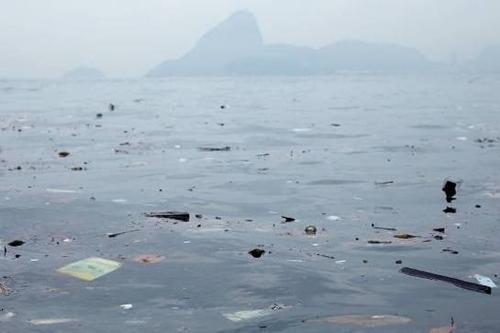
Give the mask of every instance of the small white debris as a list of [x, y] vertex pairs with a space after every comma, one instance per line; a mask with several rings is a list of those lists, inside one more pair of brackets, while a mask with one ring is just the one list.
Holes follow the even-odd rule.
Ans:
[[53, 318], [49, 319], [33, 319], [28, 322], [34, 325], [47, 325], [62, 324], [74, 322], [78, 321], [77, 319], [65, 318]]
[[496, 288], [498, 286], [488, 277], [477, 274], [476, 274], [472, 277], [475, 278], [478, 282], [478, 283], [484, 286], [487, 286], [492, 288]]
[[133, 308], [133, 305], [131, 304], [124, 304], [120, 305], [120, 308], [124, 310], [129, 310]]
[[331, 221], [338, 221], [342, 219], [338, 216], [332, 215], [330, 216], [328, 216], [327, 219]]

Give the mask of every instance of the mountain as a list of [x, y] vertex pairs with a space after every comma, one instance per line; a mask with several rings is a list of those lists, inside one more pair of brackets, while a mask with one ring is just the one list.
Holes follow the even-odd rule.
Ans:
[[397, 71], [420, 70], [431, 67], [431, 63], [420, 53], [416, 49], [390, 44], [367, 43], [359, 41], [349, 41], [339, 42], [316, 50], [311, 48], [282, 44], [264, 44], [258, 24], [254, 16], [245, 10], [234, 14], [202, 36], [193, 49], [179, 59], [166, 61], [152, 69], [147, 75], [152, 77], [210, 75], [303, 75], [326, 74], [337, 71], [347, 70], [358, 71]]
[[62, 78], [65, 80], [80, 81], [86, 81], [105, 80], [106, 78], [105, 74], [99, 70], [95, 68], [87, 67], [78, 67], [64, 74]]

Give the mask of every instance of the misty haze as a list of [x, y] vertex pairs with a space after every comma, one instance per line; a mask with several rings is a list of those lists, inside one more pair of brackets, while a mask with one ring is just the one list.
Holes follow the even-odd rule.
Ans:
[[457, 333], [498, 332], [500, 252], [500, 2], [463, 0], [320, 0], [309, 2], [294, 0], [175, 0], [43, 1], [0, 1], [0, 333], [37, 332], [291, 332]]

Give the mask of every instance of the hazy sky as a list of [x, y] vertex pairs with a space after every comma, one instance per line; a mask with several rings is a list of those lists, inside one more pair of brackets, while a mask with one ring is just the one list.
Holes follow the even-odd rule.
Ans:
[[165, 59], [176, 58], [190, 49], [201, 35], [236, 10], [247, 9], [254, 13], [258, 20], [266, 43], [283, 42], [307, 46], [318, 47], [343, 39], [359, 39], [369, 41], [390, 42], [416, 47], [433, 60], [447, 61], [454, 52], [463, 60], [478, 53], [482, 47], [492, 44], [500, 44], [500, 0], [0, 0], [0, 78], [58, 77], [66, 71], [80, 65], [97, 67], [112, 77], [127, 77], [140, 76]]

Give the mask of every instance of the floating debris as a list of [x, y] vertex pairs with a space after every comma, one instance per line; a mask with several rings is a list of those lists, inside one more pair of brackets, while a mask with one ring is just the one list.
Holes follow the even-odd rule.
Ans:
[[455, 214], [457, 211], [457, 209], [452, 207], [447, 206], [443, 211], [444, 213], [449, 214]]
[[393, 325], [398, 325], [410, 323], [411, 319], [406, 317], [391, 315], [340, 315], [338, 316], [333, 316], [320, 318], [312, 320], [307, 320], [307, 322], [322, 323], [326, 323], [342, 325], [353, 325], [367, 327], [375, 327]]
[[49, 325], [62, 324], [80, 321], [78, 319], [66, 318], [52, 318], [50, 319], [33, 319], [29, 321], [30, 324], [37, 325]]
[[150, 217], [161, 218], [177, 220], [185, 222], [189, 222], [190, 218], [190, 214], [187, 212], [182, 212], [168, 211], [166, 212], [159, 212], [145, 213], [145, 216]]
[[138, 229], [133, 229], [135, 230], [131, 230], [115, 233], [109, 233], [106, 235], [110, 238], [114, 238], [121, 235], [129, 233], [141, 231]]
[[439, 227], [441, 228], [434, 228], [433, 231], [441, 233], [445, 233], [445, 228], [443, 227]]
[[67, 265], [57, 270], [60, 273], [64, 274], [86, 281], [92, 281], [96, 279], [112, 272], [116, 270], [121, 267], [121, 263], [114, 261], [102, 258], [94, 257], [85, 259]]
[[25, 242], [21, 240], [15, 240], [8, 243], [8, 245], [12, 247], [17, 247], [21, 246], [26, 243]]
[[131, 304], [124, 304], [120, 305], [120, 308], [123, 310], [129, 310], [133, 308], [133, 305]]
[[397, 234], [393, 236], [394, 238], [401, 239], [411, 239], [419, 237], [420, 236], [417, 236], [409, 234]]
[[62, 158], [64, 158], [70, 155], [70, 153], [66, 151], [62, 151], [58, 153], [58, 156]]
[[368, 240], [368, 242], [367, 240], [368, 244], [392, 244], [392, 241], [388, 241], [372, 240]]
[[255, 258], [259, 258], [266, 253], [266, 251], [262, 249], [257, 248], [248, 252], [251, 256]]
[[473, 291], [480, 293], [491, 294], [491, 287], [465, 281], [454, 278], [449, 277], [428, 272], [415, 269], [407, 267], [405, 267], [400, 270], [401, 273], [411, 276], [432, 280], [435, 280], [449, 283], [461, 288]]
[[273, 314], [275, 312], [280, 310], [284, 308], [282, 305], [274, 304], [267, 308], [263, 309], [249, 310], [239, 311], [232, 313], [224, 313], [223, 316], [227, 319], [234, 322], [239, 322], [249, 320], [266, 316]]
[[201, 147], [197, 148], [201, 151], [208, 152], [213, 152], [230, 151], [231, 149], [231, 147], [229, 146], [226, 146], [222, 147]]
[[382, 230], [391, 231], [397, 231], [397, 229], [396, 228], [388, 227], [381, 227], [377, 226], [373, 223], [372, 222], [371, 227], [374, 229]]
[[459, 252], [455, 250], [448, 248], [444, 249], [443, 248], [442, 252], [448, 252], [454, 254], [459, 254]]
[[305, 233], [308, 235], [316, 235], [317, 231], [317, 229], [314, 225], [310, 225], [305, 228]]
[[446, 196], [446, 200], [449, 204], [450, 203], [454, 200], [455, 200], [455, 196], [457, 193], [457, 183], [449, 180], [446, 180], [444, 185], [443, 186], [442, 191], [444, 191]]
[[11, 320], [11, 319], [15, 317], [15, 313], [11, 312], [5, 312], [7, 313], [0, 314], [0, 323], [3, 322], [7, 322]]
[[143, 255], [134, 256], [133, 261], [140, 263], [147, 264], [153, 264], [158, 263], [164, 260], [165, 257], [161, 256], [162, 255], [150, 254], [147, 254]]
[[498, 286], [488, 277], [477, 274], [476, 274], [472, 277], [475, 278], [477, 280], [479, 284], [493, 288], [495, 288]]
[[297, 219], [291, 217], [283, 216], [280, 217], [283, 219], [282, 223], [288, 223], [293, 222]]

